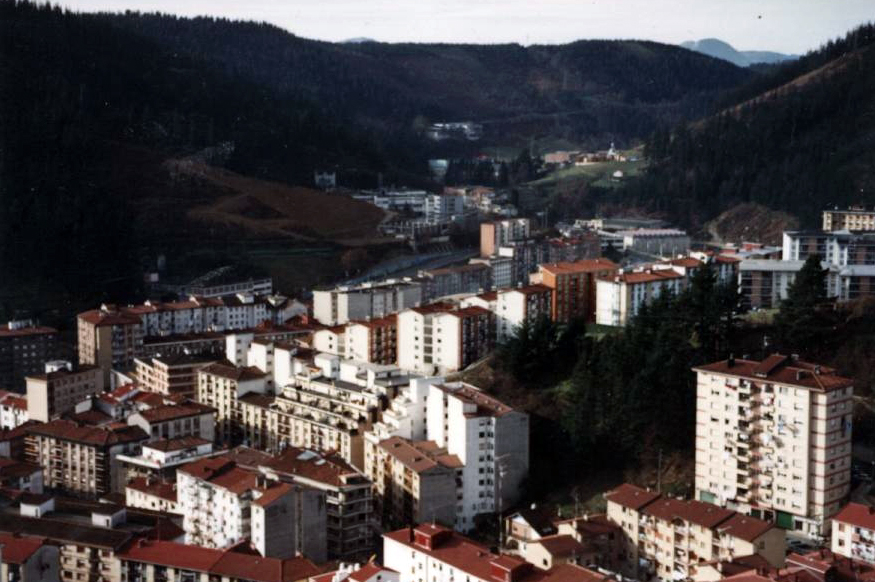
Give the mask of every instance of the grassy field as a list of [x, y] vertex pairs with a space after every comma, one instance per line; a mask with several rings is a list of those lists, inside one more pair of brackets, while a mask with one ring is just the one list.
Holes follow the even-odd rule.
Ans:
[[531, 182], [528, 185], [538, 188], [551, 187], [561, 182], [569, 180], [584, 180], [602, 185], [613, 184], [612, 176], [615, 171], [622, 171], [626, 177], [637, 175], [646, 165], [646, 161], [640, 160], [632, 162], [597, 162], [581, 166], [573, 166], [560, 169], [539, 180]]

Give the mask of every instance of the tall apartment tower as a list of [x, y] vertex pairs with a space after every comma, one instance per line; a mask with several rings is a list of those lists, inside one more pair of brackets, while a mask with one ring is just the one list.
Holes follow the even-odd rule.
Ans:
[[697, 499], [731, 508], [814, 537], [824, 536], [828, 530], [830, 518], [837, 513], [850, 492], [851, 460], [852, 380], [837, 375], [833, 369], [801, 361], [794, 357], [774, 354], [761, 361], [730, 359], [694, 368], [697, 375], [697, 404], [695, 493]]

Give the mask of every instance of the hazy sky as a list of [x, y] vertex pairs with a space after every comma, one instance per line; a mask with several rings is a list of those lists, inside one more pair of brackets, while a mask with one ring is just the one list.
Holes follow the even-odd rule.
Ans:
[[271, 22], [303, 37], [337, 41], [355, 37], [366, 37], [389, 42], [474, 42], [558, 43], [591, 38], [639, 38], [671, 43], [710, 37], [723, 39], [739, 49], [773, 50], [790, 53], [803, 53], [863, 22], [875, 19], [875, 2], [871, 0], [60, 0], [70, 8], [86, 11], [116, 11], [125, 9], [168, 12], [186, 16], [209, 15]]

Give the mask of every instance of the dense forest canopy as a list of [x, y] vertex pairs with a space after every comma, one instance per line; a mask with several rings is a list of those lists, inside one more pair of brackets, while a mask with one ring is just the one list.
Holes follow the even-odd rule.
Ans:
[[866, 25], [796, 62], [786, 63], [731, 94], [743, 103], [701, 121], [655, 132], [645, 145], [651, 167], [640, 180], [632, 182], [620, 195], [627, 203], [645, 206], [663, 213], [683, 225], [695, 227], [738, 203], [753, 202], [799, 216], [804, 225], [817, 226], [820, 211], [830, 205], [875, 204], [875, 71], [875, 25]]

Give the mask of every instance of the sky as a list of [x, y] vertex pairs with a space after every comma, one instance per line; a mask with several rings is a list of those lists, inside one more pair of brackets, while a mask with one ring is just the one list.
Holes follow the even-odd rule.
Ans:
[[563, 43], [581, 39], [646, 39], [675, 44], [688, 40], [715, 37], [730, 43], [738, 50], [768, 50], [801, 54], [845, 33], [856, 25], [875, 19], [873, 0], [59, 0], [61, 4], [78, 11], [157, 11], [187, 16], [206, 15], [270, 22], [302, 37], [333, 41], [364, 37], [386, 42], [450, 42], [543, 44]]

